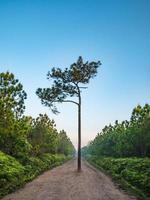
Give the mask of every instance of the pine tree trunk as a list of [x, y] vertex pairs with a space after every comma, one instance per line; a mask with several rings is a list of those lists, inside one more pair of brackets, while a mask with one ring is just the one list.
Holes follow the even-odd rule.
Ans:
[[82, 171], [81, 170], [81, 97], [79, 94], [79, 98], [78, 113], [78, 172]]

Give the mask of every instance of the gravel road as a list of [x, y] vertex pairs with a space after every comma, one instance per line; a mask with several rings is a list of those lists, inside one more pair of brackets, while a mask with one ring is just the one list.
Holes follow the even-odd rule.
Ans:
[[3, 200], [135, 200], [135, 197], [130, 196], [126, 193], [120, 190], [112, 181], [112, 180], [101, 172], [90, 166], [84, 161], [82, 161], [82, 172], [77, 174], [76, 167], [76, 160], [72, 160], [60, 166], [55, 168], [44, 173], [31, 182], [26, 184], [23, 188], [15, 192], [4, 197]]

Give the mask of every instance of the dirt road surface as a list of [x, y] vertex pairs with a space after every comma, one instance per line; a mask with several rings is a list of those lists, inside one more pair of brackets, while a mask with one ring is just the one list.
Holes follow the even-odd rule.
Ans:
[[4, 197], [3, 200], [135, 200], [135, 197], [130, 196], [126, 193], [122, 191], [113, 183], [111, 179], [98, 170], [94, 168], [89, 166], [85, 161], [82, 161], [82, 172], [77, 174], [76, 167], [76, 160], [72, 160], [60, 166], [55, 168], [44, 173], [31, 182], [26, 184], [23, 188], [15, 192]]

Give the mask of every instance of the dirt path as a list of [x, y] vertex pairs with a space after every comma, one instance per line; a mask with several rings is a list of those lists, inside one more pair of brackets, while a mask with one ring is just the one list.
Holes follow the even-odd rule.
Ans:
[[73, 160], [68, 162], [61, 166], [55, 168], [46, 172], [31, 182], [25, 185], [25, 187], [21, 189], [16, 192], [11, 194], [4, 197], [3, 200], [130, 200], [135, 198], [128, 195], [124, 192], [119, 190], [110, 179], [110, 178], [105, 175], [97, 170], [90, 167], [82, 160], [82, 172], [77, 174], [76, 169], [76, 162], [77, 161]]

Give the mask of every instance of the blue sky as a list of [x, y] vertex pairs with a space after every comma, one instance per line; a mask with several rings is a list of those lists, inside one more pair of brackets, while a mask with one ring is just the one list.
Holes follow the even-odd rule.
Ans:
[[69, 67], [81, 55], [85, 61], [100, 60], [102, 65], [96, 78], [91, 81], [87, 90], [82, 91], [82, 145], [86, 145], [88, 141], [93, 139], [98, 132], [107, 124], [112, 123], [117, 119], [120, 120], [129, 119], [132, 109], [138, 104], [144, 105], [146, 103], [150, 103], [150, 24], [150, 0], [74, 0], [76, 1], [63, 0], [0, 0], [0, 71], [4, 71], [8, 70], [14, 73], [22, 83], [28, 95], [26, 103], [26, 115], [31, 115], [35, 117], [40, 113], [46, 113], [55, 120], [58, 129], [65, 129], [75, 145], [77, 144], [77, 110], [74, 104], [65, 104], [57, 106], [62, 113], [56, 116], [47, 108], [43, 107], [35, 94], [37, 87], [49, 87], [51, 83], [46, 78], [47, 71], [54, 67]]

